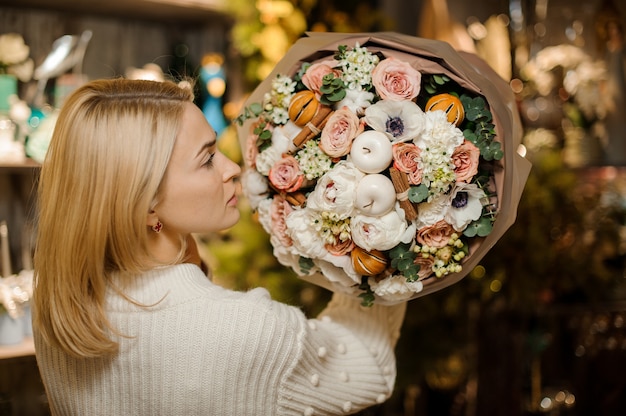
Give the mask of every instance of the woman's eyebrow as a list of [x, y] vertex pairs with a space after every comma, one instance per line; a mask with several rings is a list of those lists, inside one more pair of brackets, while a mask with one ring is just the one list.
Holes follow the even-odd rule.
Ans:
[[212, 140], [212, 141], [204, 143], [198, 152], [196, 156], [197, 157], [201, 156], [206, 150], [211, 148], [216, 145], [216, 140]]

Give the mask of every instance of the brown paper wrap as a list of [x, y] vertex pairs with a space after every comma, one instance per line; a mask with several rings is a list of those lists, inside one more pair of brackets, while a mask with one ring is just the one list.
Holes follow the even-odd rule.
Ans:
[[[432, 277], [424, 280], [424, 290], [415, 294], [412, 299], [435, 292], [459, 281], [473, 269], [515, 221], [519, 201], [531, 167], [531, 163], [517, 153], [523, 132], [514, 95], [507, 83], [479, 57], [468, 53], [457, 52], [448, 43], [389, 32], [373, 33], [309, 33], [295, 43], [266, 79], [259, 85], [246, 101], [245, 106], [262, 101], [263, 94], [271, 89], [271, 82], [277, 74], [293, 75], [304, 62], [314, 62], [327, 59], [333, 55], [339, 45], [353, 46], [357, 43], [372, 52], [380, 52], [387, 57], [394, 56], [410, 63], [413, 67], [426, 74], [444, 74], [469, 91], [482, 95], [488, 102], [496, 126], [497, 138], [503, 149], [504, 157], [496, 163], [494, 179], [498, 196], [497, 218], [492, 231], [487, 237], [473, 239], [470, 246], [470, 253], [462, 264], [462, 272], [449, 274], [439, 279]], [[333, 291], [347, 291], [345, 287], [333, 283], [318, 273], [300, 278]], [[249, 121], [239, 128], [240, 145], [245, 148]], [[375, 299], [379, 303], [394, 303], [383, 300]], [[356, 295], [362, 292], [356, 289], [352, 292]]]

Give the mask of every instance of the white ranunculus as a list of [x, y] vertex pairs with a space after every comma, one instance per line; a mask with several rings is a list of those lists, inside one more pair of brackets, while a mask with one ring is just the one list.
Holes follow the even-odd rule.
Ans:
[[351, 162], [341, 161], [319, 179], [313, 192], [310, 193], [307, 200], [307, 207], [314, 210], [330, 212], [339, 216], [339, 219], [344, 219], [352, 215], [354, 211], [355, 186], [364, 175]]
[[377, 282], [376, 279], [370, 278], [369, 281], [370, 287], [375, 294], [377, 296], [385, 300], [397, 302], [398, 301], [404, 301], [410, 299], [413, 295], [422, 291], [423, 285], [421, 281], [411, 282], [407, 282], [405, 277], [400, 275], [394, 275]]
[[258, 154], [255, 161], [256, 168], [258, 172], [265, 176], [268, 176], [270, 170], [275, 163], [282, 158], [283, 150], [282, 152], [279, 148], [272, 145]]
[[324, 241], [315, 228], [315, 221], [319, 219], [316, 212], [307, 208], [295, 210], [288, 215], [285, 220], [288, 229], [287, 233], [292, 240], [294, 248], [301, 256], [313, 259], [324, 257], [328, 252], [324, 246]]
[[375, 130], [385, 133], [389, 136], [392, 143], [405, 142], [412, 140], [422, 132], [424, 121], [424, 112], [414, 101], [403, 101], [381, 100], [367, 108], [365, 111], [364, 121]]
[[241, 181], [244, 194], [248, 199], [252, 209], [256, 210], [261, 201], [268, 198], [268, 193], [269, 189], [266, 177], [262, 175], [254, 169], [245, 169], [241, 176]]
[[405, 237], [405, 233], [407, 230], [407, 224], [404, 217], [400, 216], [398, 210], [394, 210], [382, 216], [378, 217], [365, 216], [360, 214], [353, 217], [351, 221], [352, 239], [357, 246], [369, 251], [374, 250], [388, 250], [394, 247], [402, 241]]
[[447, 223], [451, 224], [456, 231], [462, 232], [471, 222], [479, 219], [482, 213], [483, 206], [481, 200], [486, 197], [485, 192], [475, 184], [457, 183], [448, 197], [449, 205], [444, 215], [444, 219]]

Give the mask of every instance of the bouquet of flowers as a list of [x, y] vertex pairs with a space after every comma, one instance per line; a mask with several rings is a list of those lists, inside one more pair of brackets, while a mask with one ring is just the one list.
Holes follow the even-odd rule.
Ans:
[[321, 33], [299, 39], [266, 80], [252, 93], [238, 119], [241, 145], [244, 150], [246, 167], [242, 180], [244, 191], [269, 235], [276, 258], [302, 278], [329, 289], [361, 296], [364, 305], [405, 301], [438, 290], [463, 278], [514, 221], [515, 213], [530, 166], [516, 151], [522, 133], [511, 89], [486, 64], [472, 55], [457, 53], [446, 43], [389, 33], [367, 34], [345, 34]]

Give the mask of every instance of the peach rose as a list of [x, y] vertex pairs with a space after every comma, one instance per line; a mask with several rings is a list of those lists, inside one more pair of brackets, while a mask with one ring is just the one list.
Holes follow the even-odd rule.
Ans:
[[417, 242], [422, 245], [426, 245], [430, 247], [440, 248], [446, 246], [451, 236], [455, 231], [452, 226], [443, 220], [441, 220], [431, 226], [427, 226], [418, 230], [416, 237]]
[[465, 141], [455, 149], [452, 155], [452, 160], [455, 166], [456, 182], [465, 182], [469, 183], [477, 173], [479, 163], [480, 151], [474, 144], [467, 140], [463, 140]]
[[320, 89], [323, 84], [323, 77], [332, 72], [336, 77], [340, 76], [341, 72], [339, 69], [333, 69], [339, 63], [334, 60], [328, 60], [317, 63], [315, 63], [309, 66], [302, 77], [303, 84], [310, 90], [314, 92], [318, 100], [320, 99], [321, 95]]
[[427, 257], [418, 254], [413, 263], [421, 267], [420, 268], [418, 274], [418, 279], [422, 279], [426, 278], [434, 273], [432, 269], [434, 262], [434, 257], [430, 255]]
[[417, 97], [420, 91], [421, 79], [421, 73], [413, 67], [407, 62], [396, 59], [392, 57], [383, 60], [376, 66], [372, 72], [372, 82], [380, 98], [396, 101], [412, 100]]
[[268, 177], [270, 182], [276, 189], [288, 192], [294, 192], [300, 188], [304, 180], [304, 176], [300, 168], [298, 161], [292, 155], [283, 155], [283, 157], [276, 162], [274, 164], [270, 169]]
[[322, 131], [319, 146], [329, 157], [338, 158], [347, 155], [350, 151], [353, 139], [363, 131], [364, 127], [360, 122], [358, 117], [347, 107], [342, 107], [334, 112], [328, 120]]
[[422, 170], [420, 166], [421, 149], [413, 143], [397, 143], [392, 146], [393, 162], [393, 166], [400, 171], [408, 174], [409, 183], [416, 185], [420, 185], [422, 178]]
[[325, 248], [327, 249], [329, 253], [333, 255], [338, 256], [346, 255], [354, 249], [355, 245], [351, 239], [348, 239], [342, 242], [337, 238], [335, 244], [325, 244]]
[[283, 246], [288, 247], [292, 246], [293, 242], [287, 232], [287, 227], [285, 219], [293, 210], [290, 204], [280, 195], [275, 195], [270, 206], [270, 213], [272, 229], [272, 232]]

